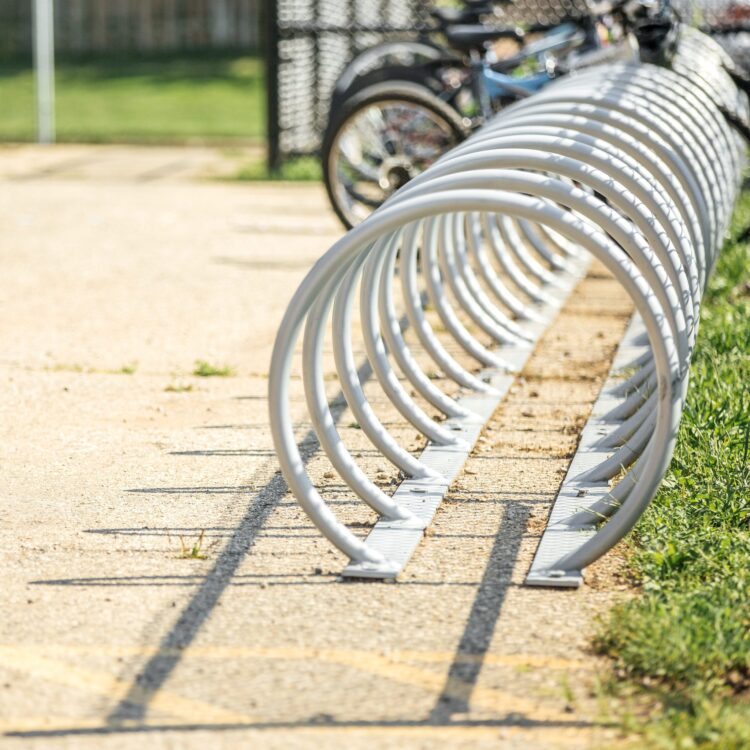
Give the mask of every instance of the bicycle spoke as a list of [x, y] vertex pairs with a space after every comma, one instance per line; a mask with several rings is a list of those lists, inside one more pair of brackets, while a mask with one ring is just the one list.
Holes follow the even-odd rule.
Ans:
[[400, 187], [425, 169], [457, 141], [450, 126], [436, 113], [424, 106], [407, 100], [385, 100], [373, 103], [354, 113], [342, 126], [332, 152], [335, 160], [330, 172], [338, 202], [352, 224], [358, 223]]

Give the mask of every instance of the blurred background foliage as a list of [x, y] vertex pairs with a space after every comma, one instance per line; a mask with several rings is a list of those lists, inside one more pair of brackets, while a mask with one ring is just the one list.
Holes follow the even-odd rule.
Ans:
[[[119, 0], [113, 3], [96, 0], [55, 0], [55, 13], [57, 138], [61, 141], [182, 143], [187, 142], [263, 142], [266, 105], [262, 56], [263, 0]], [[32, 34], [31, 3], [27, 0], [1, 0], [0, 5], [0, 141], [29, 141], [35, 139], [35, 111], [31, 45]]]

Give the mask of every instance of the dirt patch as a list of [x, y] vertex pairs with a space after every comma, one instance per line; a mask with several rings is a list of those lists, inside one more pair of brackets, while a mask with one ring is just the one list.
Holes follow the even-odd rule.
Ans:
[[586, 585], [593, 589], [611, 591], [628, 592], [632, 594], [638, 589], [639, 584], [629, 569], [629, 563], [632, 559], [634, 552], [628, 539], [619, 543], [605, 556], [587, 568], [586, 573]]

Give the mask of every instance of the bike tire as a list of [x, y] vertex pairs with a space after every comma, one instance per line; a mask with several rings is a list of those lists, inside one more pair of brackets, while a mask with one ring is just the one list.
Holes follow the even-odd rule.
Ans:
[[338, 192], [338, 183], [336, 173], [336, 148], [339, 135], [346, 124], [367, 108], [379, 103], [394, 102], [416, 105], [426, 110], [445, 125], [446, 132], [450, 133], [455, 145], [468, 135], [469, 129], [458, 112], [438, 97], [426, 86], [410, 81], [390, 81], [371, 85], [358, 91], [343, 101], [331, 114], [322, 145], [322, 162], [324, 183], [332, 208], [344, 226], [349, 230], [355, 223], [351, 214]]

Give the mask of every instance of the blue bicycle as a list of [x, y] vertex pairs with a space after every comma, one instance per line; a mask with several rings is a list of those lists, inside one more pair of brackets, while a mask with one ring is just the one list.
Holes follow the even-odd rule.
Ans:
[[[364, 53], [345, 70], [334, 93], [329, 122], [324, 137], [322, 153], [324, 180], [333, 209], [347, 228], [356, 225], [390, 196], [493, 114], [515, 100], [532, 94], [571, 69], [619, 57], [634, 57], [636, 48], [628, 44], [623, 1], [616, 5], [600, 6], [602, 12], [546, 30], [499, 29], [475, 23], [447, 22], [442, 16], [440, 32], [447, 43], [443, 48], [424, 40], [404, 43], [389, 43]], [[500, 58], [497, 47], [515, 45], [514, 53]], [[640, 0], [625, 0], [631, 4], [644, 5]]]

